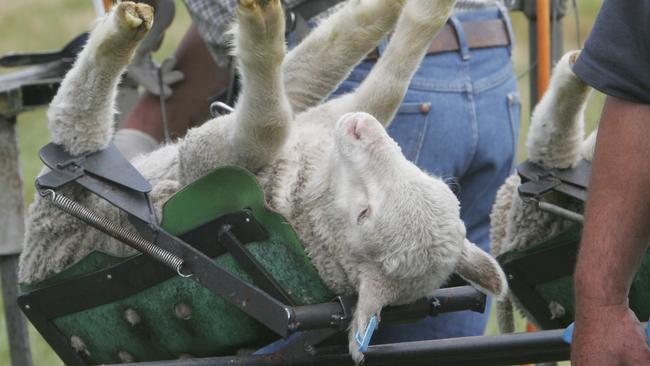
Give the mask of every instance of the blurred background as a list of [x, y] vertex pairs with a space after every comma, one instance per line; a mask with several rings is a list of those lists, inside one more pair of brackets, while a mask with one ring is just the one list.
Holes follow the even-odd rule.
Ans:
[[[0, 55], [13, 51], [39, 51], [59, 49], [75, 36], [91, 28], [95, 14], [91, 0], [0, 0]], [[33, 181], [41, 166], [37, 153], [39, 148], [48, 142], [49, 138], [46, 124], [45, 109], [39, 109], [19, 115], [17, 125], [19, 139], [24, 186], [25, 208], [32, 202], [34, 193]], [[522, 125], [520, 130], [518, 159], [522, 162], [526, 157], [524, 144], [528, 128], [530, 110], [529, 93], [529, 73], [535, 71], [529, 58], [528, 29], [528, 20], [522, 12], [511, 12], [516, 40], [516, 44], [513, 56], [514, 66], [519, 79], [519, 90], [522, 102]], [[567, 2], [567, 13], [563, 20], [564, 28], [563, 42], [565, 51], [580, 48], [589, 33], [603, 0], [575, 0]], [[178, 1], [174, 22], [166, 34], [164, 41], [156, 56], [159, 61], [172, 53], [190, 23], [190, 19], [182, 3]], [[32, 328], [30, 334], [34, 365], [63, 365], [57, 356]], [[586, 112], [587, 132], [591, 131], [597, 123], [604, 98], [601, 93], [593, 92]], [[0, 365], [10, 365], [4, 314], [0, 314]], [[492, 315], [486, 334], [497, 334], [496, 323]], [[525, 324], [520, 319], [517, 330], [524, 330]], [[0, 74], [16, 70], [0, 68]], [[579, 23], [576, 19], [576, 7], [579, 18]]]

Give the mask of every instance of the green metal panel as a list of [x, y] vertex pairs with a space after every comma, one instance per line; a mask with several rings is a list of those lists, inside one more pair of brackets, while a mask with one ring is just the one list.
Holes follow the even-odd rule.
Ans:
[[[632, 284], [629, 296], [630, 307], [642, 321], [646, 321], [650, 316], [650, 252], [646, 252], [640, 268], [635, 277]], [[544, 299], [548, 303], [552, 301], [562, 305], [569, 319], [574, 319], [575, 309], [574, 298], [573, 279], [572, 275], [570, 275], [544, 282], [534, 286], [535, 291], [539, 293]], [[507, 261], [514, 261], [521, 258], [528, 257], [533, 257], [541, 251], [556, 247], [563, 247], [567, 252], [574, 252], [579, 245], [581, 234], [582, 225], [576, 225], [561, 233], [538, 244], [528, 249], [509, 253], [507, 256]], [[549, 270], [553, 270], [553, 263], [547, 263]]]
[[[67, 337], [78, 336], [87, 347], [87, 358], [95, 363], [119, 363], [119, 351], [127, 352], [137, 361], [173, 359], [186, 355], [201, 357], [230, 354], [241, 348], [256, 348], [273, 340], [277, 337], [262, 325], [195, 282], [178, 277], [174, 277], [128, 298], [55, 319], [54, 323]], [[322, 303], [330, 300], [335, 296], [325, 285], [310, 262], [290, 225], [279, 214], [266, 207], [261, 188], [253, 175], [239, 167], [222, 167], [182, 189], [165, 204], [162, 226], [173, 235], [180, 235], [225, 214], [248, 209], [269, 234], [269, 240], [247, 244], [247, 248], [299, 305]], [[35, 288], [53, 284], [125, 260], [102, 253], [95, 252], [57, 275], [30, 288]], [[252, 282], [248, 274], [242, 271], [229, 253], [215, 258], [215, 262], [245, 281]], [[134, 313], [136, 322], [129, 322], [126, 316], [128, 312], [134, 320]]]

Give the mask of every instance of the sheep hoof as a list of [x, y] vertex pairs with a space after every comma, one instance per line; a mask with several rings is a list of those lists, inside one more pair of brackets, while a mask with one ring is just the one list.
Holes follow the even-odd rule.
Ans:
[[118, 4], [115, 13], [120, 21], [119, 24], [125, 26], [123, 27], [129, 30], [138, 29], [143, 29], [147, 31], [152, 28], [154, 12], [152, 7], [143, 3], [123, 2]]

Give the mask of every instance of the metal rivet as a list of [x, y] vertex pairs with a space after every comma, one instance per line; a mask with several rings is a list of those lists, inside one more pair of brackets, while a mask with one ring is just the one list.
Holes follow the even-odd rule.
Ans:
[[26, 304], [25, 307], [25, 309], [29, 310], [30, 308], [31, 310], [31, 306], [28, 304]]
[[191, 319], [192, 310], [191, 309], [189, 305], [182, 303], [175, 305], [175, 313], [176, 317], [183, 320], [187, 320]]
[[140, 323], [141, 319], [138, 313], [134, 310], [130, 308], [129, 308], [125, 310], [124, 314], [125, 318], [130, 325], [134, 326]]
[[131, 363], [135, 362], [135, 358], [129, 353], [125, 351], [119, 351], [118, 353], [118, 357], [121, 362], [124, 363]]
[[251, 221], [250, 218], [245, 218], [245, 221], [248, 223]]
[[508, 278], [509, 280], [513, 280], [514, 278], [515, 277], [511, 274], [508, 274]]
[[107, 274], [106, 277], [109, 281], [110, 280], [112, 279], [112, 275], [111, 274]]
[[431, 104], [429, 103], [423, 103], [421, 104], [420, 105], [420, 109], [421, 113], [429, 113], [429, 112], [431, 108]]

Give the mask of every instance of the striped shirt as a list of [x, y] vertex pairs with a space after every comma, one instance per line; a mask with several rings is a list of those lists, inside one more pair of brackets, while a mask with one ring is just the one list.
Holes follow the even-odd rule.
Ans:
[[[217, 65], [221, 67], [226, 67], [229, 63], [229, 46], [231, 43], [231, 35], [227, 32], [232, 23], [234, 15], [234, 10], [237, 4], [237, 0], [184, 0], [184, 1], [192, 20], [201, 36], [206, 43]], [[480, 8], [490, 6], [495, 6], [499, 0], [458, 0], [456, 6], [456, 11], [461, 11], [474, 8]], [[345, 4], [345, 0], [343, 2], [312, 18], [311, 20], [318, 22]], [[288, 8], [292, 8], [308, 0], [285, 0], [284, 3]]]

